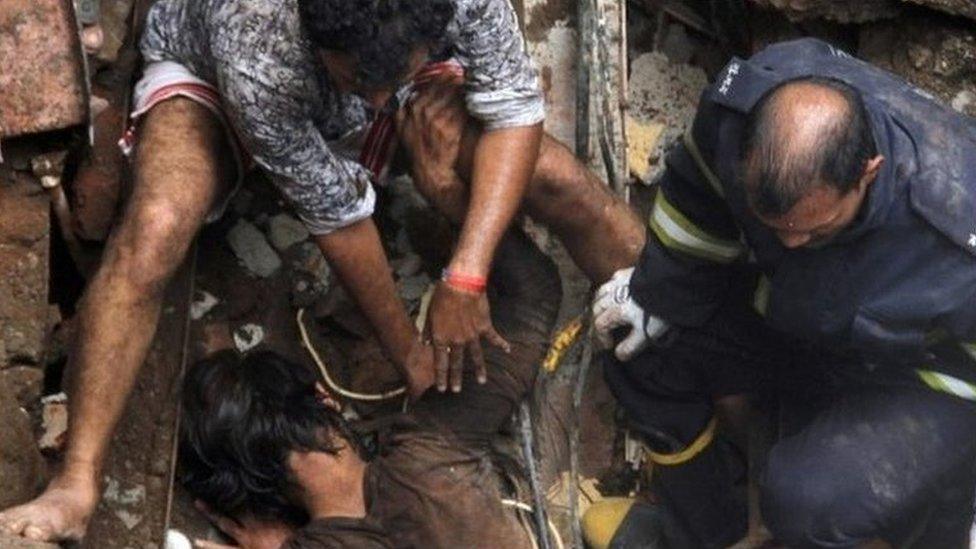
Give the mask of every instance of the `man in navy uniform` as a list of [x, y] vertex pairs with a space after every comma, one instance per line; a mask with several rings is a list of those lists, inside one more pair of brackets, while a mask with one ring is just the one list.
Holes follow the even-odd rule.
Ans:
[[[762, 518], [776, 539], [790, 547], [852, 547], [871, 546], [966, 547], [972, 518], [976, 463], [976, 292], [976, 125], [903, 81], [817, 40], [806, 39], [771, 46], [747, 60], [733, 59], [703, 95], [693, 127], [668, 158], [649, 223], [649, 239], [635, 268], [620, 271], [599, 290], [594, 306], [598, 334], [619, 339], [606, 370], [607, 379], [654, 462], [653, 491], [690, 541], [671, 541], [671, 546], [724, 547], [738, 540], [746, 530], [745, 504], [734, 488], [737, 474], [716, 434], [716, 408], [724, 397], [776, 390], [781, 403], [817, 404], [808, 418], [784, 432], [769, 454], [760, 485]], [[584, 526], [598, 526], [610, 515], [624, 517], [613, 539], [589, 529], [593, 544], [623, 547], [656, 526], [646, 520], [648, 505], [616, 502], [616, 509], [593, 509]]]

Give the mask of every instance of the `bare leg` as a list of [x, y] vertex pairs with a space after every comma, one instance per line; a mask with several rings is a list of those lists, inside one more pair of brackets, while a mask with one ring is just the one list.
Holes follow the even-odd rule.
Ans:
[[[576, 159], [566, 147], [546, 134], [542, 141], [539, 159], [525, 198], [526, 213], [551, 229], [561, 240], [578, 266], [594, 282], [601, 283], [610, 278], [615, 271], [635, 265], [645, 242], [645, 230], [635, 213], [600, 180]], [[468, 202], [467, 187], [449, 183], [416, 181], [420, 192], [455, 223], [463, 222]], [[465, 185], [469, 182], [474, 149], [480, 130], [469, 120], [465, 125], [457, 171]]]
[[79, 307], [79, 331], [70, 367], [75, 377], [70, 389], [68, 442], [63, 468], [40, 497], [26, 504], [0, 513], [0, 530], [38, 540], [81, 539], [99, 497], [101, 469], [112, 432], [118, 421], [156, 329], [164, 288], [181, 261], [220, 189], [219, 182], [226, 181], [230, 164], [217, 159], [230, 159], [222, 127], [206, 109], [186, 99], [176, 98], [157, 105], [145, 118], [136, 160], [136, 182], [126, 212], [109, 240], [101, 264]]

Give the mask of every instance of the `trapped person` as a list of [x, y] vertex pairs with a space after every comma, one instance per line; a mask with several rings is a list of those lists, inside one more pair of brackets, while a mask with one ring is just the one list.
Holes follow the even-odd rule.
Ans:
[[[484, 291], [497, 243], [519, 209], [550, 227], [590, 279], [600, 283], [637, 260], [645, 235], [634, 214], [562, 146], [542, 133], [543, 96], [509, 0], [158, 0], [149, 13], [140, 47], [147, 65], [135, 89], [133, 117], [138, 123], [123, 139], [134, 155], [134, 183], [131, 198], [111, 237], [78, 311], [78, 338], [69, 360], [77, 381], [71, 396], [71, 417], [63, 466], [39, 499], [0, 514], [0, 530], [41, 540], [81, 539], [98, 498], [104, 453], [155, 331], [164, 289], [204, 221], [219, 216], [248, 162], [263, 169], [313, 235], [335, 273], [374, 328], [386, 352], [402, 372], [414, 398], [434, 383], [441, 390], [461, 391], [463, 363], [471, 362], [481, 382], [487, 377], [481, 341], [508, 346], [492, 327]], [[431, 300], [428, 334], [417, 333], [398, 297], [372, 216], [376, 195], [373, 186], [382, 182], [398, 142], [420, 192], [460, 228], [460, 237]]]
[[517, 508], [502, 503], [505, 480], [492, 463], [491, 441], [532, 386], [558, 312], [561, 294], [556, 267], [523, 236], [508, 236], [503, 242], [493, 278], [493, 318], [499, 330], [512, 344], [511, 354], [488, 348], [485, 357], [493, 371], [486, 384], [470, 384], [461, 395], [430, 390], [408, 411], [380, 431], [380, 451], [373, 461], [366, 461], [359, 440], [318, 384], [318, 373], [266, 351], [240, 358], [235, 351], [224, 351], [190, 368], [184, 386], [180, 447], [181, 479], [190, 493], [205, 504], [214, 520], [245, 549], [355, 548], [532, 548], [531, 516], [520, 518]]
[[[733, 59], [704, 93], [692, 129], [671, 154], [650, 217], [650, 235], [639, 262], [599, 289], [594, 305], [597, 327], [607, 339], [615, 329], [627, 332], [608, 359], [606, 379], [649, 449], [658, 495], [699, 547], [725, 547], [745, 534], [745, 505], [732, 488], [735, 474], [715, 442], [717, 399], [772, 387], [786, 408], [813, 395], [817, 412], [774, 444], [760, 482], [762, 517], [775, 538], [789, 547], [856, 547], [871, 543], [921, 547], [966, 547], [973, 514], [976, 455], [976, 122], [939, 104], [900, 79], [818, 40], [806, 39], [772, 45], [748, 60]], [[608, 517], [598, 509], [587, 519], [598, 525]], [[624, 519], [621, 533], [642, 526]]]

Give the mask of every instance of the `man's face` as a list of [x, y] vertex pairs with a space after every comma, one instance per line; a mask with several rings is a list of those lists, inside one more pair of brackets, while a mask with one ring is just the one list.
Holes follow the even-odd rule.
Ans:
[[783, 245], [788, 248], [796, 248], [804, 246], [813, 247], [824, 245], [854, 220], [866, 195], [866, 186], [860, 186], [842, 195], [836, 188], [821, 184], [794, 205], [790, 211], [778, 218], [768, 218], [757, 215], [764, 224], [772, 228]]
[[825, 245], [855, 220], [865, 200], [869, 188], [876, 178], [885, 158], [879, 155], [867, 162], [865, 169], [854, 188], [843, 194], [837, 188], [824, 184], [819, 185], [801, 199], [785, 214], [775, 218], [771, 218], [756, 214], [763, 223], [772, 229], [786, 248], [808, 247], [815, 248]]
[[363, 85], [357, 77], [357, 63], [351, 54], [332, 50], [320, 50], [319, 56], [325, 66], [332, 83], [340, 93], [357, 95], [363, 98], [375, 109], [381, 109], [388, 101], [402, 83], [410, 81], [422, 68], [428, 58], [429, 52], [428, 48], [422, 46], [414, 49], [410, 54], [407, 69], [396, 82], [381, 87], [371, 87]]

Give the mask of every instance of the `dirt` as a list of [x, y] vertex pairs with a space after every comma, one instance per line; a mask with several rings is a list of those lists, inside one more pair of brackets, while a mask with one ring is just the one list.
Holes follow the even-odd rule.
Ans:
[[45, 464], [37, 448], [30, 418], [25, 410], [19, 406], [13, 390], [5, 381], [0, 380], [0, 509], [26, 502], [36, 495], [43, 486], [46, 476]]

